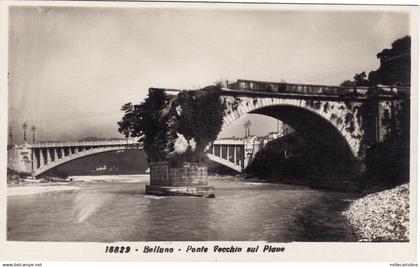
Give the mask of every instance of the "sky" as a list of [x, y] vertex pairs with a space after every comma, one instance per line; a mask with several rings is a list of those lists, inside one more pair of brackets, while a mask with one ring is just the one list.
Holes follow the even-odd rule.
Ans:
[[[76, 140], [91, 136], [110, 138], [119, 136], [117, 123], [122, 117], [121, 106], [127, 102], [138, 103], [145, 99], [149, 87], [160, 87], [184, 89], [196, 89], [223, 80], [250, 79], [257, 80], [336, 85], [358, 73], [378, 69], [379, 62], [375, 55], [385, 48], [389, 48], [394, 40], [409, 34], [409, 16], [405, 12], [345, 10], [340, 11], [297, 9], [264, 9], [257, 7], [241, 9], [214, 5], [210, 8], [182, 8], [176, 5], [163, 7], [121, 8], [73, 7], [9, 7], [9, 125], [12, 129], [14, 144], [23, 140], [22, 124], [27, 121], [30, 126], [36, 125], [36, 140]], [[276, 120], [260, 115], [248, 115], [232, 123], [219, 137], [244, 136], [243, 123], [249, 118], [252, 122], [251, 134], [264, 135], [276, 129]]]

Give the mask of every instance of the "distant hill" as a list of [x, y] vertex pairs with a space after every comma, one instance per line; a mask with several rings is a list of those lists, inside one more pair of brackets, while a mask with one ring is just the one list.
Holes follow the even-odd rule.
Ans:
[[78, 140], [79, 141], [102, 141], [119, 140], [125, 140], [125, 138], [120, 138], [116, 137], [112, 138], [106, 138], [90, 137], [86, 137]]
[[59, 176], [64, 177], [74, 175], [109, 174], [145, 174], [147, 168], [148, 170], [147, 156], [145, 152], [141, 150], [126, 150], [121, 152], [115, 151], [102, 153], [78, 159], [57, 167], [45, 173], [45, 176]]

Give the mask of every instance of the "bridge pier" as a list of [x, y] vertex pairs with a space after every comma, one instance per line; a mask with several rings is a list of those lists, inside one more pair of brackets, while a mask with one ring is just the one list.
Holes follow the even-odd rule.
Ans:
[[47, 158], [47, 164], [53, 161], [52, 154], [50, 150], [50, 149], [47, 148], [46, 150]]
[[38, 167], [43, 167], [41, 166], [45, 165], [45, 161], [43, 153], [43, 150], [41, 149], [39, 149], [40, 157], [40, 166]]
[[165, 161], [155, 162], [150, 163], [150, 185], [146, 185], [146, 194], [150, 195], [167, 196], [195, 196], [213, 198], [215, 197], [213, 187], [208, 185], [208, 181], [207, 164], [190, 163], [186, 163], [182, 166], [178, 167], [172, 167], [169, 162]]
[[57, 149], [55, 148], [53, 148], [54, 161], [58, 160], [58, 156]]

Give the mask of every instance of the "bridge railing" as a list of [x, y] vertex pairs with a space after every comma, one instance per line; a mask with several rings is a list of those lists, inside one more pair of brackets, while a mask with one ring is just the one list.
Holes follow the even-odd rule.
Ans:
[[410, 88], [406, 86], [390, 86], [380, 85], [376, 87], [365, 87], [359, 86], [355, 87], [337, 86], [318, 85], [310, 84], [301, 84], [277, 82], [271, 82], [248, 80], [244, 80], [240, 79], [232, 83], [227, 83], [227, 89], [234, 90], [279, 93], [301, 94], [318, 95], [350, 96], [367, 96], [370, 90], [375, 93], [389, 95], [405, 95], [409, 94]]
[[213, 143], [213, 145], [244, 145], [245, 141], [241, 139], [234, 139], [229, 138], [225, 139], [216, 139]]
[[410, 87], [404, 86], [396, 86], [382, 85], [378, 85], [376, 88], [380, 94], [386, 94], [395, 95], [393, 94], [401, 95], [405, 95], [409, 96], [410, 94]]
[[91, 147], [100, 146], [110, 146], [131, 145], [135, 145], [140, 144], [137, 138], [131, 138], [129, 139], [121, 140], [117, 140], [95, 141], [85, 141], [63, 142], [52, 142], [38, 143], [28, 144], [29, 147], [34, 148], [42, 148], [63, 147], [83, 147], [87, 146]]

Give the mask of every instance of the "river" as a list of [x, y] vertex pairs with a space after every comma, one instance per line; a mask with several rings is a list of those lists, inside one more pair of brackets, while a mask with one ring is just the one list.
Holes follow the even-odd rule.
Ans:
[[102, 181], [74, 182], [68, 186], [79, 186], [80, 190], [56, 191], [30, 195], [8, 197], [7, 226], [7, 240], [34, 241], [97, 241], [103, 242], [120, 241], [271, 241], [279, 242], [302, 241], [354, 241], [352, 230], [340, 213], [358, 195], [311, 189], [303, 186], [256, 182], [252, 182], [234, 177], [211, 177], [209, 183], [215, 187], [215, 199], [192, 197], [157, 197], [145, 195], [145, 185], [149, 182], [146, 176], [115, 176], [112, 181]]

